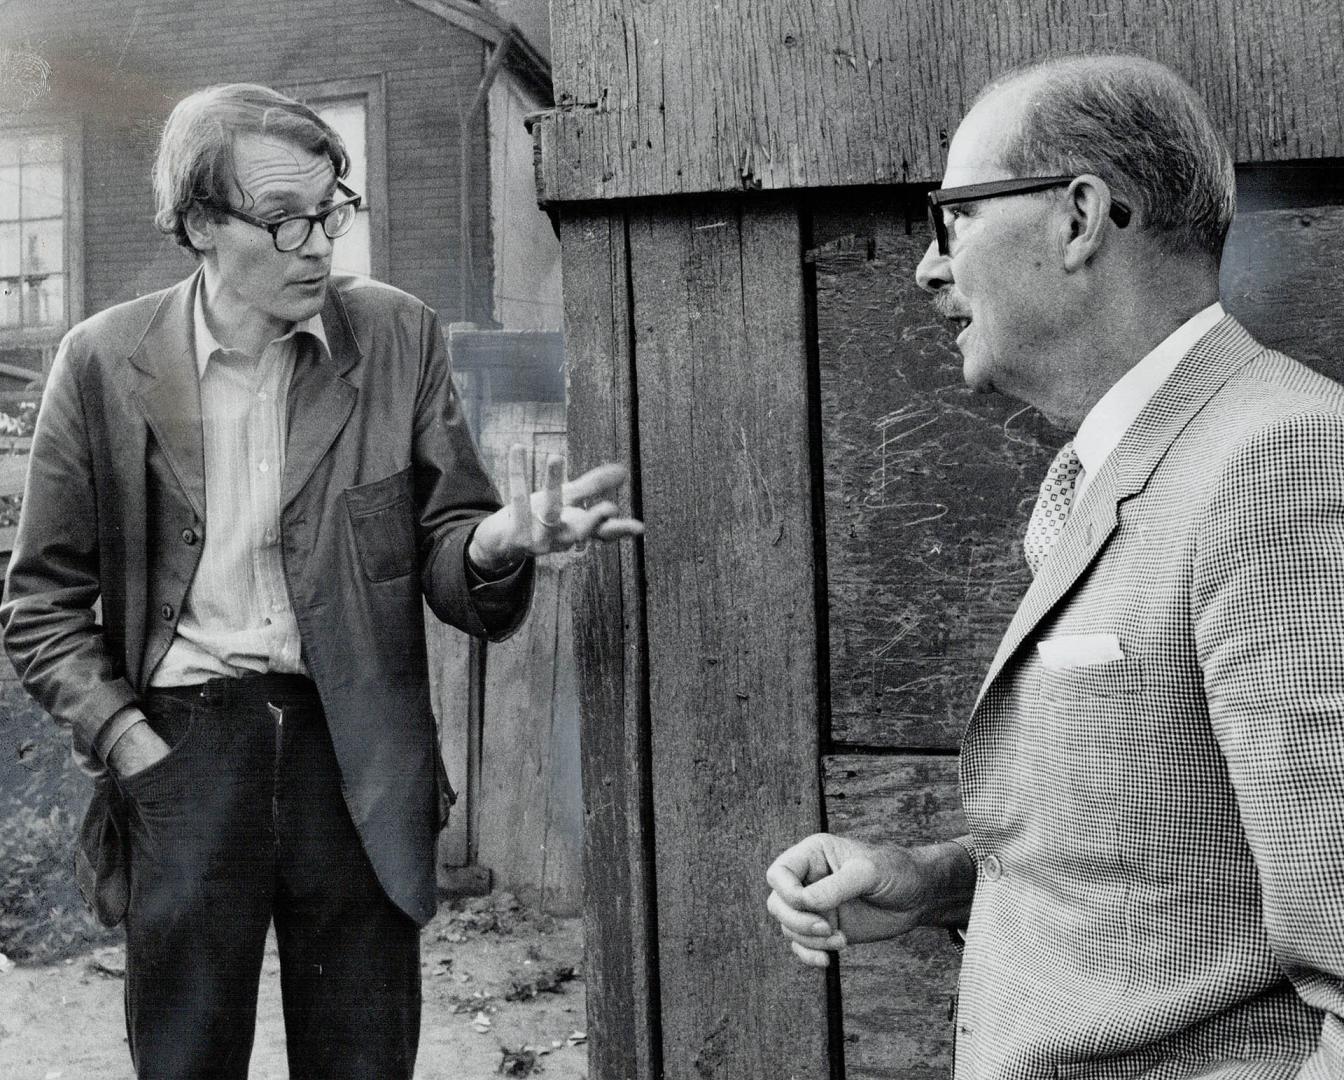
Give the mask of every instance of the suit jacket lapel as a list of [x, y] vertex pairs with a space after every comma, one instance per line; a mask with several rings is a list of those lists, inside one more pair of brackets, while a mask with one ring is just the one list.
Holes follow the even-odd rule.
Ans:
[[300, 492], [349, 419], [358, 395], [358, 389], [344, 377], [362, 356], [343, 303], [334, 285], [329, 284], [322, 314], [323, 327], [331, 354], [296, 363], [288, 398], [288, 432], [281, 504], [287, 507]]
[[1230, 315], [1219, 322], [1193, 346], [1137, 418], [1073, 508], [1053, 550], [1023, 598], [996, 653], [977, 700], [976, 710], [1003, 668], [1038, 624], [1065, 596], [1097, 556], [1117, 526], [1119, 505], [1142, 490], [1173, 442], [1219, 388], [1263, 348]]
[[192, 304], [201, 271], [197, 272], [165, 293], [146, 330], [129, 359], [136, 373], [135, 397], [176, 478], [197, 516], [205, 518], [205, 475], [199, 380], [192, 344]]

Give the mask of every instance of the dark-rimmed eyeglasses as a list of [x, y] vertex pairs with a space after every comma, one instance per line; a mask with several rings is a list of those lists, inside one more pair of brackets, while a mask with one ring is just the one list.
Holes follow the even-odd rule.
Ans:
[[259, 218], [230, 206], [211, 204], [218, 211], [269, 232], [277, 252], [286, 253], [300, 249], [307, 241], [314, 225], [320, 225], [328, 238], [333, 240], [347, 233], [354, 223], [362, 197], [338, 180], [335, 185], [342, 195], [347, 196], [345, 200], [317, 213], [294, 215], [275, 220]]
[[[978, 184], [932, 190], [928, 194], [929, 212], [939, 254], [945, 256], [951, 254], [947, 224], [943, 214], [944, 207], [989, 199], [1037, 192], [1072, 183], [1077, 176], [1052, 176], [1009, 179]], [[1130, 222], [1132, 213], [1130, 206], [1112, 197], [1110, 216], [1117, 226], [1123, 228]]]

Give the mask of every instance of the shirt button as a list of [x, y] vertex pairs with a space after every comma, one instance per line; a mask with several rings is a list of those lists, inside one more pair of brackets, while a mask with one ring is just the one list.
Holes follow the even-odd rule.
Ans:
[[1003, 869], [1000, 859], [994, 855], [989, 855], [984, 861], [982, 865], [983, 872], [987, 880], [994, 881], [999, 880], [1002, 875]]
[[190, 546], [195, 544], [197, 540], [197, 536], [194, 530], [190, 528], [185, 528], [181, 534], [181, 538], [185, 544]]
[[263, 536], [264, 540], [267, 544], [273, 544], [276, 540], [276, 534], [274, 529], [267, 528], [264, 532]]
[[264, 402], [268, 400], [268, 394], [264, 391], [260, 391], [257, 395], [258, 399]]
[[165, 603], [161, 609], [161, 615], [166, 620], [172, 620], [174, 616], [174, 609], [173, 605]]
[[269, 471], [269, 463], [265, 461], [259, 462], [258, 468], [260, 472], [265, 473]]

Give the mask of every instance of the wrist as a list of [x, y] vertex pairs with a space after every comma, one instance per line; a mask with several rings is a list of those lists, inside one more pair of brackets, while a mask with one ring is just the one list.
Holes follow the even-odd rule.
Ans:
[[976, 866], [965, 847], [953, 841], [922, 846], [911, 850], [910, 856], [919, 868], [924, 885], [921, 907], [921, 924], [944, 928], [964, 927], [967, 923], [975, 886]]
[[142, 715], [131, 721], [116, 737], [106, 751], [104, 758], [107, 765], [120, 772], [118, 765], [121, 754], [134, 744], [134, 738], [127, 739], [130, 734], [148, 723], [146, 718]]

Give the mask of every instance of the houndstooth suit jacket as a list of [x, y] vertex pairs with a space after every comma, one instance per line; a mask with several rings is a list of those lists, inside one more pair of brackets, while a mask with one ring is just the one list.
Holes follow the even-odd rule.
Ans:
[[[963, 739], [960, 785], [979, 873], [961, 972], [955, 1074], [958, 1080], [1035, 1080], [1045, 1078], [1176, 1080], [1344, 1080], [1344, 388], [1255, 342], [1232, 318], [1224, 318], [1187, 354], [1086, 488], [999, 648]], [[1114, 635], [1124, 659], [1074, 665], [1043, 662], [1040, 641], [1066, 651], [1077, 635]]]

